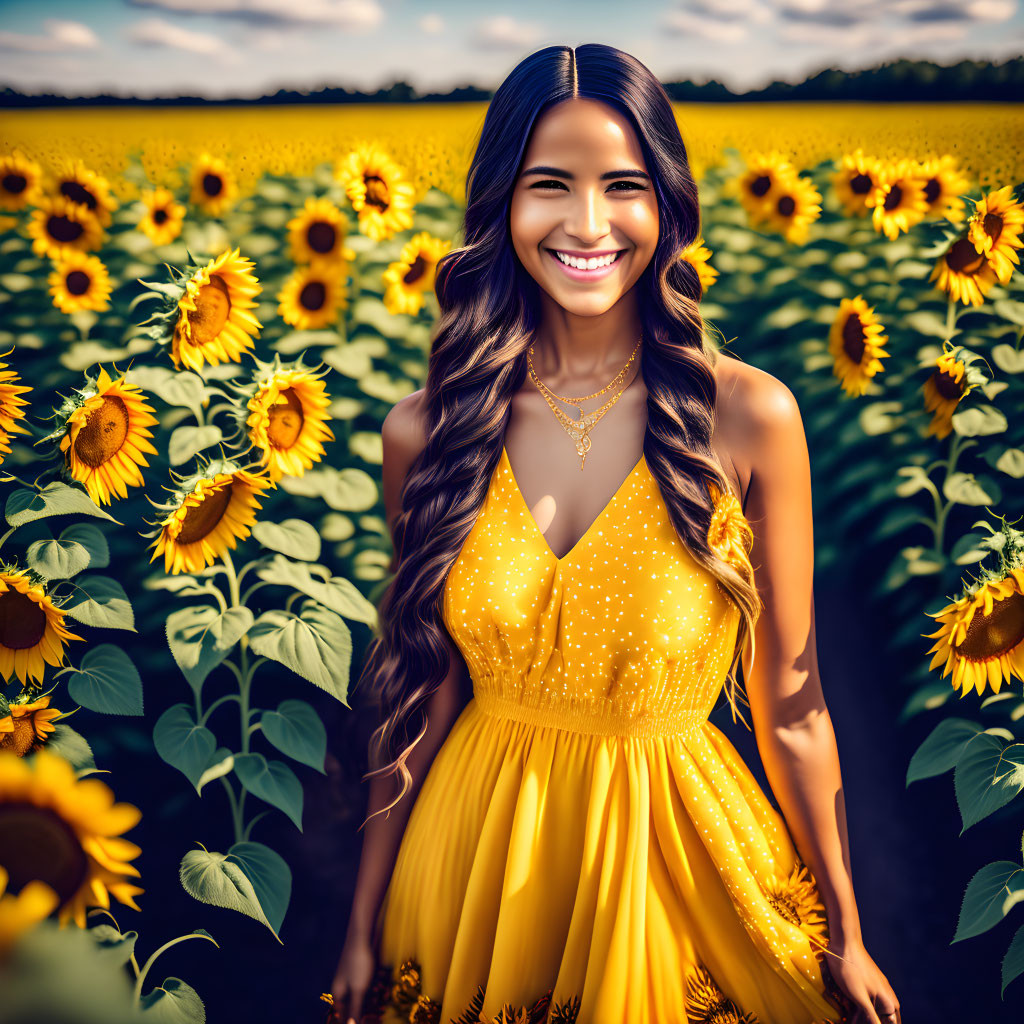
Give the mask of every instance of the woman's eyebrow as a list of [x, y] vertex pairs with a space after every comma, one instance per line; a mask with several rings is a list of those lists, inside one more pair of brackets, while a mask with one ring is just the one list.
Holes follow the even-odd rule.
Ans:
[[[534, 166], [523, 171], [521, 176], [540, 174], [574, 180], [575, 176], [569, 172], [558, 168], [547, 166]], [[650, 181], [649, 174], [639, 169], [624, 169], [606, 172], [600, 176], [601, 180], [625, 177], [635, 177]]]

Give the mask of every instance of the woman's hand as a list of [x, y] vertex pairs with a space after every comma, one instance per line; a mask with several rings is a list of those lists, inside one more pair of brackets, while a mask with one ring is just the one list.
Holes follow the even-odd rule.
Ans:
[[826, 954], [823, 966], [827, 988], [831, 987], [837, 1001], [844, 1011], [843, 1024], [902, 1024], [900, 1004], [890, 984], [860, 941], [835, 941], [828, 946], [831, 955]]
[[365, 938], [349, 937], [345, 942], [331, 988], [337, 1020], [343, 1024], [359, 1024], [365, 996], [372, 982], [376, 968], [376, 957], [371, 943]]

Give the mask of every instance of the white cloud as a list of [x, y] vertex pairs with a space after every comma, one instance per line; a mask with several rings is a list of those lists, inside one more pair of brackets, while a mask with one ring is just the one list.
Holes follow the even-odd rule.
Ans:
[[384, 19], [384, 10], [377, 0], [273, 0], [129, 0], [134, 6], [156, 8], [171, 13], [229, 17], [257, 24], [306, 25], [327, 25], [353, 32], [365, 32], [376, 28]]
[[26, 34], [9, 32], [0, 32], [0, 49], [27, 52], [56, 52], [94, 49], [99, 47], [100, 41], [92, 29], [82, 23], [51, 18], [43, 20], [44, 35], [35, 36]]
[[496, 15], [479, 21], [475, 27], [472, 38], [473, 45], [486, 49], [517, 49], [531, 45], [538, 40], [541, 34], [540, 27], [532, 23], [520, 22], [506, 15]]
[[430, 13], [422, 16], [418, 21], [418, 25], [421, 31], [427, 34], [440, 34], [444, 29], [444, 23], [442, 17], [436, 13]]
[[749, 36], [749, 28], [741, 22], [731, 22], [721, 21], [678, 9], [674, 9], [665, 13], [662, 19], [662, 27], [673, 35], [688, 36], [720, 43], [733, 44], [741, 42]]
[[127, 37], [132, 41], [142, 46], [180, 50], [201, 55], [230, 59], [237, 56], [228, 44], [216, 36], [186, 29], [159, 18], [153, 17], [136, 22], [126, 30]]

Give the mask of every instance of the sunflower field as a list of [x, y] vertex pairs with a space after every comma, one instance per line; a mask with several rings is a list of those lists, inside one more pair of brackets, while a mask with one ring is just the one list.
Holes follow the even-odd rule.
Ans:
[[[436, 309], [436, 262], [460, 241], [463, 176], [483, 109], [469, 103], [408, 124], [381, 110], [333, 113], [332, 136], [302, 135], [287, 146], [249, 145], [240, 126], [218, 140], [148, 128], [147, 140], [111, 129], [108, 113], [55, 134], [50, 111], [16, 123], [19, 145], [0, 150], [0, 1000], [11, 1021], [198, 1021], [212, 1008], [259, 1020], [258, 1007], [335, 1020], [327, 993], [280, 994], [292, 894], [341, 906], [350, 895], [356, 860], [307, 825], [346, 829], [358, 847], [363, 737], [356, 728], [350, 683], [372, 632], [392, 553], [380, 492], [381, 422], [394, 403], [423, 384]], [[928, 715], [929, 736], [906, 754], [906, 783], [951, 773], [950, 809], [967, 829], [987, 818], [1012, 824], [1021, 841], [973, 867], [951, 943], [994, 929], [1024, 897], [1024, 695], [1024, 437], [1024, 301], [1019, 254], [1024, 242], [1020, 153], [982, 109], [958, 144], [944, 135], [961, 115], [935, 115], [935, 133], [903, 131], [897, 110], [873, 145], [852, 145], [852, 121], [836, 131], [755, 132], [749, 116], [710, 143], [693, 127], [703, 211], [702, 238], [678, 256], [698, 268], [708, 331], [723, 336], [741, 314], [738, 354], [784, 380], [798, 397], [813, 449], [819, 574], [857, 554], [874, 562], [872, 601], [884, 606], [892, 629], [882, 645], [918, 665], [898, 681], [904, 720]], [[172, 947], [196, 938], [209, 962], [236, 944], [214, 987], [156, 971], [157, 958], [195, 964]], [[991, 983], [1001, 994], [1024, 973], [1024, 920], [1019, 920]], [[339, 950], [346, 922], [337, 918], [323, 945]], [[334, 890], [311, 896], [310, 871]], [[163, 931], [170, 919], [190, 921], [182, 935]], [[149, 897], [175, 913], [147, 914]], [[688, 143], [697, 114], [680, 122]]]

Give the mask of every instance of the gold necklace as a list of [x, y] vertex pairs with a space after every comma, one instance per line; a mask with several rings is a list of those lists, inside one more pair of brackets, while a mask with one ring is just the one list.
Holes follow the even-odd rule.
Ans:
[[[539, 380], [533, 368], [532, 359], [533, 345], [528, 351], [528, 369], [530, 376], [557, 419], [572, 439], [581, 458], [581, 472], [584, 468], [586, 455], [592, 446], [590, 434], [600, 420], [620, 398], [631, 381], [623, 385], [611, 399], [596, 409], [586, 414], [579, 405], [589, 398], [596, 397], [608, 391], [617, 381], [621, 379], [635, 358], [641, 343], [642, 338], [637, 343], [628, 361], [607, 386], [592, 395], [577, 398], [558, 396]], [[555, 398], [576, 405], [579, 410], [579, 420], [573, 420], [553, 403]]]

